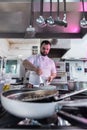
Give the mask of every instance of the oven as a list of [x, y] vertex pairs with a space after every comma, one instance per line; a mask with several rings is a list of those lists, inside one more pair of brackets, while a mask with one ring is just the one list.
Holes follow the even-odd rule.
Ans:
[[65, 64], [66, 66], [65, 62], [59, 61], [55, 61], [56, 68], [57, 72], [65, 72], [66, 71], [65, 67], [66, 69]]
[[66, 84], [67, 82], [67, 73], [63, 72], [57, 72], [57, 76], [55, 78], [52, 82], [52, 83], [57, 84]]
[[63, 61], [58, 61], [58, 59], [55, 59], [54, 61], [56, 66], [57, 74], [57, 75], [53, 81], [52, 80], [52, 84], [56, 84], [54, 85], [59, 84], [66, 84], [67, 83], [68, 73], [69, 70], [66, 68], [70, 68], [68, 66], [70, 65]]

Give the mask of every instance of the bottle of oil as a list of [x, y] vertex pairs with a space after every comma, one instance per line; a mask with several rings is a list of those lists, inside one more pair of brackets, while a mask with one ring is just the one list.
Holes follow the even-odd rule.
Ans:
[[10, 84], [4, 84], [3, 88], [3, 92], [4, 91], [10, 90]]
[[10, 79], [9, 75], [5, 75], [5, 83], [4, 81], [3, 91], [11, 90], [10, 89]]

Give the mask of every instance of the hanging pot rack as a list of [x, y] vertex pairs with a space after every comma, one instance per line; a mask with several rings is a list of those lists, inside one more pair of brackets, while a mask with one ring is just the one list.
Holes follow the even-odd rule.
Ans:
[[50, 16], [49, 17], [45, 19], [44, 17], [43, 19], [43, 8], [44, 0], [40, 0], [40, 14], [39, 18], [36, 19], [36, 21], [40, 27], [43, 27], [47, 25], [48, 26], [53, 27], [57, 25], [67, 27], [66, 14], [66, 0], [63, 0], [64, 4], [64, 12], [63, 19], [60, 19], [59, 14], [59, 0], [57, 0], [57, 18], [55, 21], [52, 15], [52, 5], [53, 1], [51, 0], [50, 1]]
[[[68, 13], [66, 12], [71, 11], [72, 11], [72, 9], [68, 9], [68, 4], [66, 9], [67, 0], [62, 0], [62, 2], [61, 4], [61, 0], [56, 0], [54, 4], [54, 1], [50, 0], [49, 1], [49, 3], [47, 0], [47, 4], [45, 0], [39, 0], [39, 2], [35, 2], [35, 0], [33, 0], [34, 4], [33, 11], [31, 14], [32, 14], [32, 16], [30, 15], [29, 19], [30, 17], [32, 17], [34, 18], [31, 18], [33, 20], [30, 20], [30, 26], [31, 24], [33, 28], [33, 25], [32, 25], [34, 22], [34, 26], [35, 28], [34, 29], [38, 31], [35, 33], [35, 37], [41, 37], [39, 36], [44, 37], [45, 37], [44, 34], [46, 33], [44, 32], [49, 32], [49, 34], [48, 34], [49, 36], [46, 36], [46, 37], [50, 37], [52, 34], [52, 37], [56, 37], [57, 35], [56, 31], [59, 32], [61, 33], [61, 30], [65, 32], [64, 35], [65, 38], [65, 35], [69, 35], [67, 34], [65, 34], [69, 28], [70, 24], [69, 26], [70, 20], [68, 24], [67, 17], [68, 17], [68, 21], [70, 17], [67, 16], [69, 16], [70, 12]], [[82, 16], [82, 20], [79, 20], [79, 26], [79, 27], [83, 28], [87, 28], [87, 23], [85, 14], [84, 3], [85, 0], [80, 0], [80, 4], [78, 5], [80, 5], [82, 1], [83, 13], [81, 9], [81, 12]], [[53, 21], [54, 21], [52, 25], [52, 21], [50, 25], [49, 22], [48, 23], [50, 17], [50, 15]], [[82, 33], [83, 33], [82, 35], [86, 34], [85, 33], [85, 30], [81, 29]], [[38, 5], [40, 4], [40, 6], [35, 6], [35, 4], [39, 4]], [[51, 27], [55, 27], [53, 29], [52, 31]], [[34, 15], [36, 16], [34, 17], [33, 16], [33, 14], [34, 13], [35, 13]], [[80, 19], [81, 15], [79, 15], [79, 19]], [[58, 36], [61, 37], [62, 36], [59, 36], [60, 34], [58, 33]], [[57, 30], [57, 28], [60, 30], [58, 31]], [[77, 8], [75, 11], [77, 10], [79, 11]], [[40, 20], [39, 22], [36, 20]], [[61, 26], [59, 28], [57, 26]], [[36, 15], [39, 14], [39, 16]], [[31, 2], [30, 3], [32, 6]], [[52, 6], [53, 3], [53, 8]], [[51, 12], [54, 11], [56, 12]], [[56, 29], [55, 26], [57, 27]], [[73, 31], [72, 32], [74, 35]], [[75, 6], [74, 8], [76, 8]], [[36, 9], [36, 13], [35, 11]], [[67, 27], [68, 25], [68, 29]], [[62, 26], [62, 30], [61, 28]], [[77, 4], [76, 5], [77, 7]], [[46, 27], [48, 28], [45, 28]], [[64, 29], [65, 28], [67, 29]]]

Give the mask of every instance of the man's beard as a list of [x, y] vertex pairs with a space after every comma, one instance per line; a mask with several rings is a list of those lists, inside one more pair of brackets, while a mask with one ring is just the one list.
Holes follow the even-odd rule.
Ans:
[[42, 56], [47, 56], [49, 54], [45, 54], [42, 52], [40, 52]]

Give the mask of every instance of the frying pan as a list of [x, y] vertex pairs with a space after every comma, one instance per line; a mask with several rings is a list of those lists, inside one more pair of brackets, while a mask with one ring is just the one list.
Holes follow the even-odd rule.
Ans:
[[18, 90], [11, 90], [4, 92], [1, 93], [1, 102], [3, 107], [10, 113], [15, 116], [25, 118], [36, 119], [40, 119], [52, 116], [54, 113], [60, 110], [62, 106], [66, 105], [71, 101], [64, 101], [63, 99], [67, 97], [72, 96], [76, 94], [81, 93], [87, 91], [87, 89], [80, 90], [76, 92], [73, 92], [64, 96], [59, 99], [62, 101], [57, 100], [59, 101], [43, 102], [27, 102], [19, 100], [17, 100], [9, 98], [9, 96], [13, 94], [24, 93], [28, 91], [29, 90], [20, 90], [16, 89]]

